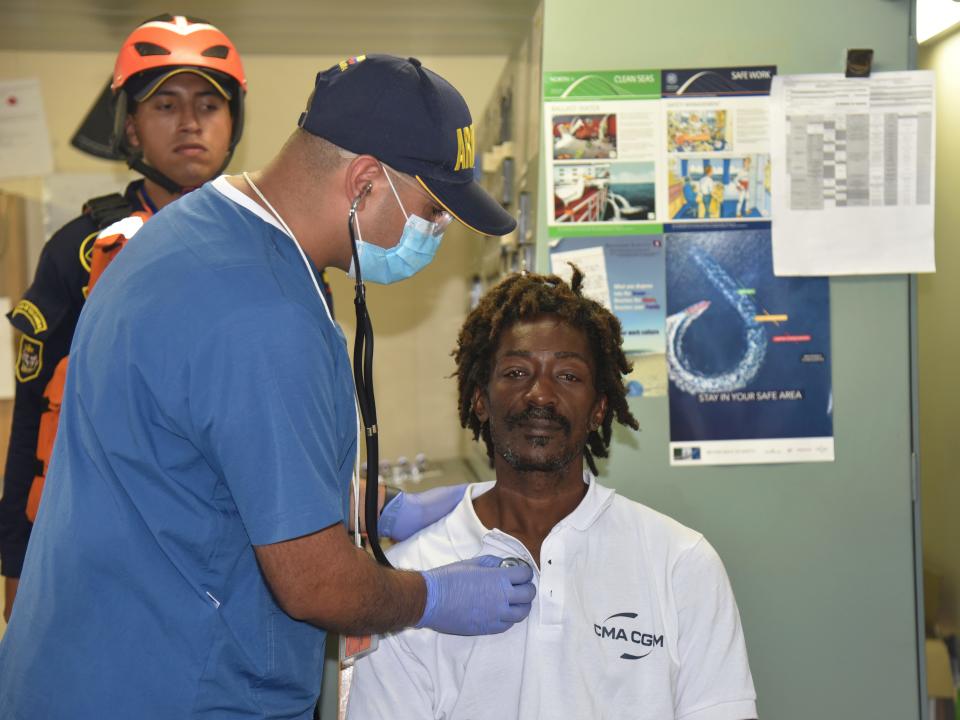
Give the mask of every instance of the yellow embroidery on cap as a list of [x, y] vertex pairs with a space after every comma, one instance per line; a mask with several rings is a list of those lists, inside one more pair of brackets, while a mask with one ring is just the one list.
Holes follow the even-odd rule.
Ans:
[[472, 125], [456, 129], [457, 137], [457, 157], [454, 169], [456, 171], [467, 168], [473, 168], [475, 159], [474, 152], [474, 130]]
[[15, 370], [16, 377], [19, 382], [24, 383], [34, 379], [40, 374], [42, 367], [42, 360], [43, 342], [30, 337], [26, 335], [21, 335], [19, 349], [18, 361]]
[[38, 307], [28, 300], [24, 300], [19, 301], [12, 312], [11, 317], [22, 315], [27, 319], [33, 329], [34, 334], [42, 333], [48, 329], [48, 325], [45, 317]]

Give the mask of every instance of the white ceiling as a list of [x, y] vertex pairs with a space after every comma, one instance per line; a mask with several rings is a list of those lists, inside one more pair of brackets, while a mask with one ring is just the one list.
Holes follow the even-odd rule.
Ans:
[[201, 0], [180, 0], [180, 5], [163, 0], [0, 0], [0, 50], [116, 51], [123, 38], [144, 19], [167, 12], [205, 18], [225, 31], [242, 53], [345, 55], [378, 52], [406, 55], [508, 55], [527, 31], [537, 0]]

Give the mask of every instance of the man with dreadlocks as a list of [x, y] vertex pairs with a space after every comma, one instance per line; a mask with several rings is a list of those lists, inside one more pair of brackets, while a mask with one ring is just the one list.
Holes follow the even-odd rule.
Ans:
[[581, 293], [583, 274], [575, 268], [570, 285], [556, 276], [512, 275], [491, 290], [464, 322], [455, 352], [461, 424], [485, 442], [497, 479], [469, 486], [461, 503], [450, 515], [390, 550], [391, 561], [400, 567], [425, 568], [481, 554], [499, 555], [508, 564], [525, 562], [534, 568], [538, 593], [528, 620], [495, 637], [459, 637], [416, 628], [382, 638], [379, 649], [356, 664], [349, 706], [349, 718], [543, 719], [629, 718], [651, 720], [743, 720], [756, 717], [756, 699], [736, 603], [721, 560], [702, 535], [597, 483], [595, 458], [608, 455], [613, 421], [637, 430], [638, 425], [627, 404], [623, 375], [631, 369], [623, 353], [620, 324], [613, 314]]

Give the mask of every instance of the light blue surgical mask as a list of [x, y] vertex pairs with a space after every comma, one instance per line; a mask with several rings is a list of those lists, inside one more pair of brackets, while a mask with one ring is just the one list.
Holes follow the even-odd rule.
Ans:
[[[443, 212], [433, 223], [415, 215], [407, 213], [387, 170], [384, 166], [384, 172], [393, 193], [406, 219], [405, 225], [399, 241], [394, 247], [386, 248], [363, 241], [360, 229], [358, 215], [354, 215], [357, 237], [356, 242], [362, 278], [380, 284], [389, 284], [409, 278], [424, 268], [433, 260], [438, 249], [445, 229], [451, 220], [449, 214]], [[354, 263], [352, 259], [349, 271], [350, 277], [355, 277]]]

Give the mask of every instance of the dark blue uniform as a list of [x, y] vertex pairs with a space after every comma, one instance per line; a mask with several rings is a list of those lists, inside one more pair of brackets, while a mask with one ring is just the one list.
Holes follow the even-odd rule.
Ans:
[[[36, 452], [40, 419], [47, 406], [44, 391], [57, 365], [68, 353], [80, 312], [86, 298], [93, 244], [100, 229], [91, 215], [83, 214], [67, 224], [54, 234], [43, 248], [33, 282], [24, 295], [7, 316], [11, 323], [22, 334], [18, 340], [15, 372], [17, 380], [14, 410], [0, 506], [0, 572], [7, 577], [19, 577], [32, 526], [25, 514], [28, 493], [33, 480], [40, 470]], [[143, 180], [129, 184], [124, 193], [132, 211], [148, 210], [143, 193]]]

